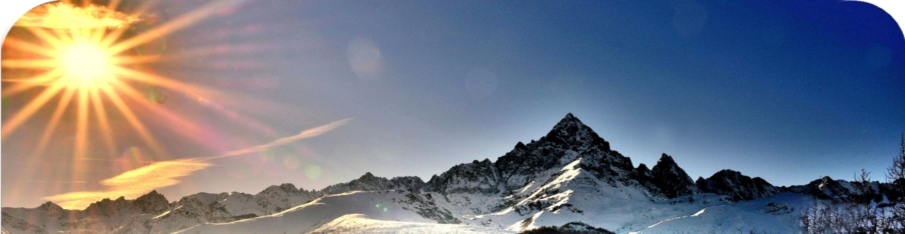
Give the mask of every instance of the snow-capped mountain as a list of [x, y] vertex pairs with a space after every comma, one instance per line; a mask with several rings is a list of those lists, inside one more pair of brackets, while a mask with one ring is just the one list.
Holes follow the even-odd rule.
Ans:
[[825, 178], [801, 186], [777, 187], [758, 177], [752, 178], [731, 170], [721, 170], [709, 178], [692, 180], [671, 155], [664, 154], [651, 169], [644, 164], [634, 167], [631, 159], [610, 148], [610, 144], [569, 113], [545, 136], [527, 143], [518, 142], [513, 149], [494, 161], [487, 159], [457, 165], [425, 182], [417, 177], [399, 177], [388, 179], [368, 173], [352, 181], [329, 186], [320, 190], [303, 190], [289, 184], [271, 186], [254, 195], [236, 192], [215, 194], [199, 193], [171, 202], [155, 191], [133, 200], [120, 199], [99, 201], [80, 211], [68, 210], [49, 202], [35, 208], [2, 208], [3, 233], [42, 233], [65, 232], [102, 233], [262, 233], [296, 232], [325, 233], [339, 232], [348, 233], [423, 233], [446, 232], [477, 233], [509, 233], [530, 230], [546, 226], [566, 229], [607, 230], [619, 233], [728, 232], [762, 232], [781, 233], [798, 232], [799, 212], [815, 199], [830, 199], [843, 202], [866, 197], [891, 196], [889, 184], [873, 183], [868, 188], [856, 183]]

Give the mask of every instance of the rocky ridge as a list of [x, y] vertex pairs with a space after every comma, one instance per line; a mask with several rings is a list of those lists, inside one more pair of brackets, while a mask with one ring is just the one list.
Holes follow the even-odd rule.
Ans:
[[[501, 225], [484, 214], [496, 214], [497, 219], [523, 219], [510, 226], [499, 226], [511, 230], [527, 230], [538, 224], [564, 225], [549, 216], [554, 215], [575, 221], [591, 222], [594, 214], [592, 204], [581, 204], [582, 199], [604, 196], [627, 201], [655, 202], [705, 194], [714, 194], [732, 202], [736, 202], [773, 196], [783, 192], [806, 194], [822, 199], [849, 201], [866, 195], [857, 184], [825, 177], [806, 185], [787, 187], [776, 187], [758, 177], [751, 178], [733, 170], [722, 170], [705, 179], [700, 177], [694, 182], [672, 157], [664, 153], [652, 169], [643, 163], [634, 168], [631, 159], [610, 148], [610, 144], [571, 114], [567, 115], [544, 136], [526, 143], [518, 142], [513, 149], [493, 161], [487, 159], [456, 165], [425, 182], [417, 177], [397, 177], [389, 179], [367, 173], [352, 181], [329, 186], [320, 190], [304, 190], [287, 183], [268, 187], [256, 195], [235, 192], [214, 194], [199, 193], [170, 202], [155, 190], [132, 201], [122, 198], [101, 200], [80, 211], [65, 210], [50, 201], [34, 209], [18, 208], [3, 208], [3, 230], [15, 233], [46, 233], [60, 231], [118, 233], [167, 233], [207, 223], [222, 223], [276, 214], [323, 197], [355, 191], [393, 191], [404, 194], [406, 206], [422, 217], [440, 223], [463, 223], [486, 226]], [[873, 197], [882, 196], [891, 191], [885, 183], [870, 184]]]

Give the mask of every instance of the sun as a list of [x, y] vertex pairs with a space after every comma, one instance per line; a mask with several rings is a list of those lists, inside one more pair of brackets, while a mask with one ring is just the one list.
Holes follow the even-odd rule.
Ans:
[[[11, 86], [3, 89], [2, 97], [10, 97], [29, 90], [41, 90], [25, 106], [3, 122], [2, 136], [7, 136], [54, 100], [58, 100], [45, 130], [37, 142], [36, 154], [41, 154], [63, 120], [67, 109], [75, 109], [75, 146], [73, 150], [76, 158], [84, 157], [88, 149], [89, 133], [94, 126], [100, 127], [109, 154], [115, 152], [113, 136], [105, 102], [112, 104], [119, 116], [123, 116], [132, 128], [153, 151], [163, 153], [162, 148], [133, 110], [137, 104], [141, 105], [140, 92], [128, 80], [140, 80], [136, 83], [160, 83], [164, 79], [152, 80], [153, 75], [129, 69], [128, 65], [155, 63], [157, 56], [139, 56], [131, 55], [124, 49], [115, 50], [111, 47], [121, 44], [123, 29], [93, 28], [49, 28], [31, 27], [26, 29], [38, 39], [33, 42], [9, 37], [4, 43], [4, 49], [11, 49], [20, 51], [28, 56], [19, 58], [3, 58], [2, 66], [6, 69], [34, 72], [38, 75], [25, 77], [10, 77], [4, 74], [3, 81]], [[61, 4], [52, 6], [62, 7], [66, 5]], [[96, 121], [91, 121], [92, 115]]]
[[[230, 0], [214, 1], [166, 22], [139, 32], [132, 25], [142, 20], [141, 12], [129, 13], [116, 11], [119, 1], [110, 1], [107, 6], [90, 3], [75, 4], [65, 0], [40, 6], [27, 13], [14, 24], [25, 30], [19, 37], [7, 37], [2, 43], [3, 53], [2, 61], [3, 77], [2, 95], [3, 99], [16, 98], [27, 101], [2, 120], [3, 127], [0, 131], [0, 137], [8, 137], [36, 115], [49, 115], [48, 121], [36, 144], [34, 155], [41, 155], [47, 146], [58, 135], [61, 124], [75, 131], [73, 151], [75, 159], [84, 158], [95, 144], [88, 144], [96, 139], [88, 133], [100, 133], [108, 155], [116, 155], [115, 136], [123, 132], [112, 132], [118, 128], [140, 138], [154, 155], [168, 155], [142, 120], [143, 114], [165, 119], [178, 131], [197, 132], [199, 126], [159, 106], [159, 98], [149, 101], [143, 89], [147, 87], [165, 89], [184, 94], [213, 93], [210, 89], [186, 83], [156, 74], [152, 70], [142, 69], [160, 60], [161, 54], [136, 54], [133, 50], [156, 39], [164, 37], [211, 15], [222, 9], [240, 4], [243, 0]], [[123, 123], [129, 127], [121, 127], [115, 123]]]
[[114, 77], [111, 73], [111, 69], [113, 57], [104, 48], [97, 44], [85, 41], [74, 43], [68, 47], [61, 50], [57, 58], [66, 75], [73, 84], [80, 87], [89, 88], [97, 87], [98, 82], [105, 82], [106, 79], [113, 79]]

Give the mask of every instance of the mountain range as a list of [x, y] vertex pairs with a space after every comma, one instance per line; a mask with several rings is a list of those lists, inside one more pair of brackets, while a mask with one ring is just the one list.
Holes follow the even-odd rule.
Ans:
[[83, 210], [66, 210], [50, 201], [34, 208], [2, 208], [2, 233], [44, 233], [67, 232], [92, 233], [387, 233], [515, 233], [550, 227], [593, 233], [757, 232], [755, 233], [799, 233], [799, 217], [803, 209], [817, 201], [848, 202], [866, 197], [873, 199], [895, 199], [890, 184], [874, 182], [868, 185], [825, 177], [805, 185], [777, 187], [758, 177], [751, 177], [729, 169], [719, 171], [708, 178], [691, 179], [671, 155], [663, 154], [652, 168], [642, 163], [635, 167], [630, 158], [611, 148], [609, 143], [571, 114], [567, 114], [548, 134], [527, 143], [518, 142], [513, 149], [493, 161], [487, 159], [456, 165], [426, 181], [412, 176], [387, 179], [367, 173], [356, 179], [317, 190], [300, 189], [289, 183], [271, 186], [256, 194], [237, 193], [197, 193], [172, 202], [154, 190], [133, 200], [121, 198], [97, 201]]

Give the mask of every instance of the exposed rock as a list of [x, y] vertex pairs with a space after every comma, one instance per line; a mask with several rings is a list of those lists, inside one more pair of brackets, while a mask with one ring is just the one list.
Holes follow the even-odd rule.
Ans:
[[139, 212], [149, 214], [159, 213], [168, 210], [168, 202], [166, 198], [155, 190], [154, 190], [149, 193], [141, 196], [137, 198], [133, 201], [133, 205]]
[[[168, 204], [164, 196], [154, 191], [132, 200], [121, 197], [115, 200], [105, 199], [94, 203], [82, 211], [69, 211], [49, 202], [35, 208], [3, 208], [3, 227], [26, 233], [70, 232], [135, 233], [168, 233], [207, 223], [221, 223], [276, 214], [329, 195], [358, 191], [394, 192], [405, 195], [404, 199], [395, 198], [392, 202], [404, 203], [409, 210], [424, 218], [443, 223], [479, 222], [483, 225], [499, 225], [496, 218], [481, 215], [499, 212], [522, 216], [524, 223], [532, 223], [537, 215], [572, 215], [588, 222], [597, 207], [578, 207], [586, 199], [607, 196], [615, 201], [636, 201], [657, 203], [665, 200], [704, 192], [725, 195], [731, 202], [768, 197], [784, 191], [808, 194], [818, 198], [845, 201], [881, 198], [891, 190], [890, 184], [870, 183], [865, 185], [823, 177], [807, 185], [777, 188], [760, 178], [751, 178], [733, 170], [723, 170], [706, 179], [692, 180], [670, 155], [663, 154], [651, 169], [643, 163], [634, 168], [631, 159], [611, 149], [609, 144], [572, 114], [568, 114], [544, 136], [526, 143], [518, 142], [513, 149], [494, 161], [487, 159], [456, 165], [425, 182], [421, 178], [409, 176], [389, 179], [376, 176], [369, 172], [354, 180], [329, 186], [318, 191], [300, 189], [289, 183], [271, 186], [254, 195], [236, 192], [226, 193], [197, 193]], [[587, 232], [602, 231], [583, 223], [569, 223], [552, 229], [562, 231]], [[689, 197], [680, 200], [690, 202], [698, 197]], [[462, 217], [473, 214], [468, 220]]]
[[805, 185], [792, 186], [785, 189], [789, 191], [811, 195], [819, 199], [832, 200], [838, 202], [865, 202], [871, 200], [880, 201], [885, 197], [890, 200], [895, 200], [901, 196], [897, 193], [892, 184], [888, 183], [871, 182], [867, 184], [863, 184], [859, 182], [853, 182], [842, 180], [835, 180], [827, 176], [824, 176]]
[[685, 171], [678, 166], [671, 156], [664, 153], [658, 161], [656, 165], [650, 170], [653, 177], [652, 183], [656, 185], [660, 192], [668, 198], [672, 198], [699, 193], [700, 192], [691, 177], [687, 175]]
[[695, 183], [699, 189], [703, 192], [719, 194], [727, 196], [730, 201], [735, 201], [748, 200], [771, 196], [782, 192], [779, 188], [775, 187], [766, 181], [758, 177], [752, 178], [744, 175], [737, 171], [725, 169], [718, 172], [706, 179], [699, 178]]

